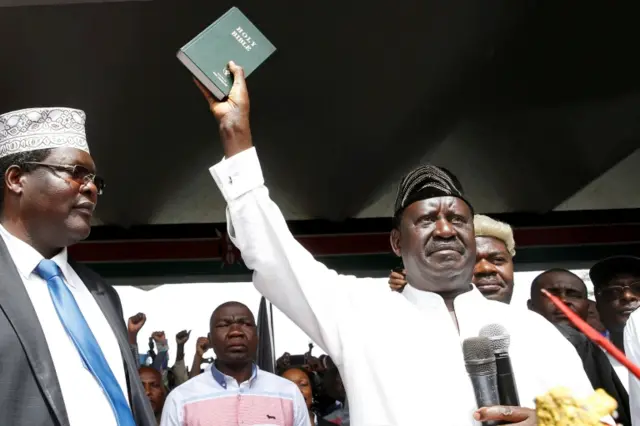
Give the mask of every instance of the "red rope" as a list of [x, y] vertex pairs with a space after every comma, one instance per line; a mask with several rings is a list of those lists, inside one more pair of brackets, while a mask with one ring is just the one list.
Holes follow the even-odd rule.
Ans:
[[639, 379], [640, 379], [640, 368], [634, 364], [612, 343], [605, 337], [583, 320], [574, 312], [568, 307], [561, 300], [544, 289], [541, 292], [550, 299], [555, 306], [559, 308], [572, 323], [591, 340], [609, 353], [623, 365]]

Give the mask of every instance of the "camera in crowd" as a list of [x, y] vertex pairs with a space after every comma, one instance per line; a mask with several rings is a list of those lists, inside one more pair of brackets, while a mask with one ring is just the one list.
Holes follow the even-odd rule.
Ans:
[[293, 368], [298, 368], [306, 372], [310, 379], [313, 396], [313, 402], [312, 409], [319, 417], [323, 417], [334, 411], [344, 403], [346, 396], [345, 390], [339, 372], [337, 368], [329, 356], [323, 354], [319, 357], [314, 357], [311, 352], [314, 345], [310, 344], [308, 353], [297, 355], [292, 355], [288, 353], [283, 354], [276, 362], [276, 374], [281, 375], [287, 370]]

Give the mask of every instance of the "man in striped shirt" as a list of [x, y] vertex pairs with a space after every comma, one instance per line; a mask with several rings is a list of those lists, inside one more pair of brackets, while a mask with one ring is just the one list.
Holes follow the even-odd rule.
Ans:
[[240, 425], [261, 426], [266, 425], [289, 426], [311, 426], [305, 401], [297, 386], [290, 381], [259, 369], [253, 361], [257, 351], [256, 323], [253, 314], [246, 306], [238, 302], [226, 302], [218, 307], [211, 316], [209, 340], [217, 359], [208, 370], [175, 389], [168, 395], [162, 415], [161, 426], [231, 426]]

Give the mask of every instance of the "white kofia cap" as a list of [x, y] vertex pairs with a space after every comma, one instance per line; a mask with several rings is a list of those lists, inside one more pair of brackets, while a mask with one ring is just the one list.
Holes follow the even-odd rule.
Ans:
[[83, 111], [64, 107], [54, 107], [46, 108], [30, 108], [6, 113], [0, 116], [0, 158], [10, 155], [25, 152], [43, 149], [66, 147], [70, 147], [89, 152], [89, 148], [86, 140], [85, 125], [86, 116]]

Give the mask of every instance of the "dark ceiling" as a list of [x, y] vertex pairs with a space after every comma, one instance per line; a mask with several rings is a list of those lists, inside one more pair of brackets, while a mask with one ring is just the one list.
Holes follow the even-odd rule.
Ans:
[[84, 109], [88, 117], [87, 131], [92, 152], [109, 185], [98, 210], [100, 221], [109, 224], [222, 222], [224, 205], [206, 169], [222, 157], [214, 122], [189, 75], [175, 57], [176, 50], [233, 5], [239, 6], [279, 50], [249, 78], [254, 136], [269, 187], [288, 218], [326, 218], [336, 220], [363, 214], [387, 216], [392, 185], [409, 166], [428, 160], [445, 165], [459, 175], [479, 212], [547, 211], [554, 208], [640, 147], [640, 62], [635, 59], [639, 35], [635, 23], [638, 13], [636, 3], [529, 1], [424, 1], [303, 3], [283, 0], [245, 1], [153, 0], [0, 8], [2, 67], [0, 111], [45, 105], [68, 106]]

